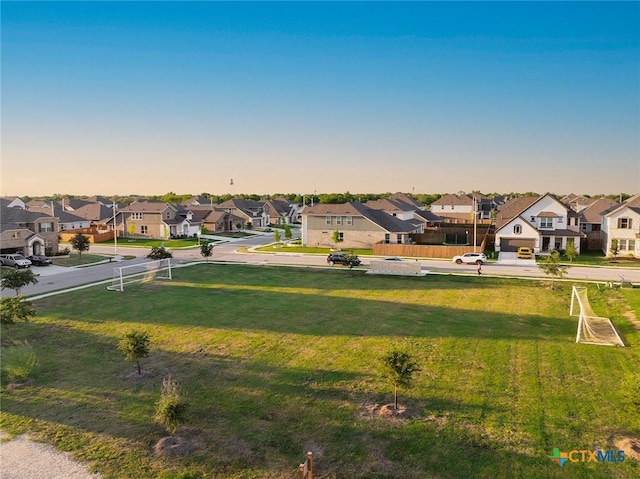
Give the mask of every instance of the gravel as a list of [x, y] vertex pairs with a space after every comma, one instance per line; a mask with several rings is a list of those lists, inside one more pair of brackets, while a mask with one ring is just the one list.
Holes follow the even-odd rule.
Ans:
[[0, 479], [100, 479], [102, 475], [91, 473], [88, 467], [75, 461], [67, 454], [56, 450], [53, 446], [41, 443], [37, 443], [29, 440], [26, 434], [7, 440], [6, 434], [1, 434], [2, 441], [0, 445]]

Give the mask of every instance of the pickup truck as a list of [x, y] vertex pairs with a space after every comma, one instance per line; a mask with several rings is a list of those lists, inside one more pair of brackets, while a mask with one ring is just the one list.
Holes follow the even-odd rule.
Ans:
[[6, 266], [13, 267], [17, 269], [22, 268], [29, 268], [32, 264], [30, 260], [26, 259], [23, 255], [19, 254], [2, 254], [0, 257], [0, 261], [2, 266]]

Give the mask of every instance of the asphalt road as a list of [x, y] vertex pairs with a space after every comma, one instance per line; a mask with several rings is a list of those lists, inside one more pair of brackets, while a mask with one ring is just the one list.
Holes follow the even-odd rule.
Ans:
[[[114, 274], [114, 267], [148, 261], [145, 257], [149, 249], [118, 247], [117, 251], [118, 255], [133, 255], [136, 259], [82, 267], [66, 268], [53, 266], [33, 267], [33, 271], [39, 275], [39, 283], [23, 288], [22, 293], [31, 297], [53, 291], [77, 287], [101, 281], [111, 281]], [[272, 235], [247, 238], [215, 246], [210, 261], [231, 262], [266, 265], [291, 265], [319, 267], [328, 267], [325, 255], [309, 255], [294, 253], [263, 254], [259, 253], [241, 253], [236, 250], [242, 247], [248, 248], [272, 242]], [[640, 269], [624, 268], [609, 268], [573, 266], [568, 268], [567, 278], [575, 280], [606, 282], [619, 282], [622, 276], [625, 280], [640, 284]], [[494, 276], [536, 278], [546, 278], [531, 260], [519, 260], [509, 264], [485, 264], [482, 268], [482, 276]], [[449, 260], [417, 260], [421, 265], [423, 271], [434, 274], [460, 274], [477, 275], [477, 267], [473, 265], [457, 265]], [[198, 248], [186, 250], [173, 250], [174, 260], [179, 263], [185, 263], [203, 260]], [[91, 252], [114, 254], [114, 247], [91, 245]], [[363, 268], [367, 268], [373, 258], [361, 257]], [[3, 290], [2, 295], [11, 295], [13, 291]], [[343, 268], [341, 265], [332, 268]]]

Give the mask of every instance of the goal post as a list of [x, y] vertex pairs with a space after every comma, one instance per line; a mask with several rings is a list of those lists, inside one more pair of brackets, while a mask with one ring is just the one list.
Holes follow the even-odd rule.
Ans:
[[172, 270], [170, 258], [166, 258], [132, 265], [128, 265], [114, 268], [114, 272], [112, 284], [105, 289], [116, 291], [124, 291], [126, 285], [138, 282], [147, 282], [155, 280], [172, 280]]
[[570, 309], [570, 316], [579, 316], [576, 338], [576, 343], [618, 346], [624, 347], [624, 343], [609, 318], [605, 318], [595, 314], [588, 300], [587, 287], [581, 287], [573, 286]]

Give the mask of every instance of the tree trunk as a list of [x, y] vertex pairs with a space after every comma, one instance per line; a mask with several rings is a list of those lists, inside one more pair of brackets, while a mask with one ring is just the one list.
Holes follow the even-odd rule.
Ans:
[[397, 412], [398, 406], [398, 401], [397, 390], [397, 386], [394, 386], [394, 408]]
[[140, 364], [138, 359], [137, 362], [137, 366], [139, 375], [141, 375], [141, 369]]

